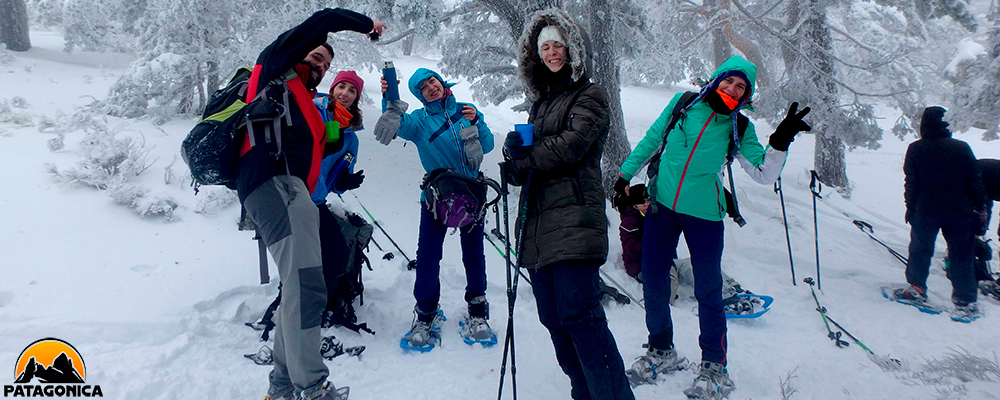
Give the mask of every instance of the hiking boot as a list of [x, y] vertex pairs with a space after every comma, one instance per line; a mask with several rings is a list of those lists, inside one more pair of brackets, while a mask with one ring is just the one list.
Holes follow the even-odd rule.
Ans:
[[298, 400], [347, 400], [349, 396], [349, 387], [345, 386], [337, 389], [331, 382], [325, 381], [324, 383], [313, 388], [302, 391], [299, 395]]
[[690, 399], [707, 399], [716, 400], [726, 398], [736, 387], [728, 375], [727, 369], [722, 364], [707, 361], [703, 361], [698, 375], [690, 388], [684, 390], [684, 394]]
[[276, 390], [273, 390], [273, 388], [269, 388], [268, 393], [263, 400], [294, 400], [294, 386], [288, 386], [288, 387]]
[[954, 321], [969, 323], [983, 316], [976, 302], [969, 302], [969, 303], [958, 301], [954, 301], [955, 309], [950, 316]]
[[925, 290], [911, 284], [908, 288], [900, 289], [895, 289], [893, 293], [896, 298], [916, 302], [923, 303], [927, 301], [928, 299], [926, 295]]
[[633, 387], [645, 384], [655, 384], [656, 379], [662, 375], [669, 374], [682, 369], [686, 358], [678, 356], [677, 352], [673, 349], [661, 350], [653, 348], [649, 348], [646, 354], [637, 358], [630, 368], [626, 373], [630, 383]]
[[441, 340], [440, 333], [441, 331], [440, 322], [444, 320], [443, 312], [439, 309], [434, 312], [430, 321], [424, 321], [421, 319], [426, 319], [427, 314], [422, 313], [417, 307], [414, 308], [415, 314], [411, 330], [402, 338], [401, 345], [404, 349], [416, 350], [425, 352], [433, 349]]
[[471, 345], [477, 343], [487, 346], [493, 345], [497, 343], [497, 337], [495, 333], [491, 328], [485, 318], [481, 317], [469, 317], [459, 325], [461, 325], [462, 330], [461, 334], [465, 343]]

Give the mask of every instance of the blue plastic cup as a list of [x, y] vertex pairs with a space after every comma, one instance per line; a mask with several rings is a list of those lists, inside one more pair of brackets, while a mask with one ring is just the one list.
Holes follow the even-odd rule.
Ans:
[[522, 139], [523, 146], [528, 146], [532, 145], [533, 141], [533, 124], [514, 124], [514, 130], [519, 133]]

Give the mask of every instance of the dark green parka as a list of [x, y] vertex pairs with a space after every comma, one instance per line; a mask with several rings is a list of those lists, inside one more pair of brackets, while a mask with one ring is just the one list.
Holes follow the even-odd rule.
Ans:
[[[561, 13], [543, 11], [535, 15], [520, 39], [519, 72], [522, 80], [535, 98], [528, 121], [534, 125], [534, 141], [525, 158], [512, 161], [523, 177], [530, 173], [530, 181], [521, 191], [520, 204], [527, 205], [526, 224], [520, 260], [522, 266], [530, 268], [542, 267], [559, 261], [578, 260], [606, 261], [608, 250], [607, 221], [600, 163], [610, 124], [608, 105], [604, 89], [589, 80], [592, 68], [588, 38], [580, 26]], [[552, 73], [543, 65], [538, 51], [537, 38], [541, 29], [550, 24], [558, 27], [567, 47], [568, 63], [560, 73]]]

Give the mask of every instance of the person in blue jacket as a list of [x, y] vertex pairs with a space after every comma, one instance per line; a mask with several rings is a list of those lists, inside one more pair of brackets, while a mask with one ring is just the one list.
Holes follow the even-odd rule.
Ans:
[[358, 188], [364, 180], [363, 171], [354, 172], [359, 146], [356, 131], [363, 130], [362, 114], [358, 106], [365, 82], [353, 71], [339, 71], [331, 86], [329, 95], [320, 93], [313, 99], [326, 126], [327, 138], [317, 184], [310, 197], [319, 209], [321, 249], [324, 275], [328, 297], [327, 310], [333, 305], [330, 301], [341, 279], [348, 270], [348, 245], [336, 218], [326, 202], [326, 198], [330, 193], [339, 194]]
[[[406, 114], [407, 104], [401, 100], [383, 98], [383, 113], [375, 127], [376, 139], [387, 146], [397, 135], [416, 144], [421, 163], [427, 173], [445, 167], [472, 178], [480, 176], [479, 168], [484, 154], [494, 149], [494, 139], [480, 112], [470, 103], [458, 103], [450, 88], [455, 84], [446, 82], [437, 72], [421, 67], [409, 78], [408, 85], [411, 92], [425, 107]], [[447, 227], [435, 218], [431, 211], [422, 205], [420, 220], [414, 293], [416, 301], [415, 316], [411, 329], [400, 342], [403, 347], [423, 351], [431, 350], [440, 340], [439, 311], [440, 285], [439, 276], [443, 242]], [[466, 341], [495, 341], [495, 334], [487, 323], [489, 306], [486, 300], [486, 275], [483, 239], [485, 226], [479, 221], [469, 229], [461, 228], [461, 242], [467, 281], [465, 299], [468, 304], [468, 318], [463, 322]], [[383, 78], [381, 82], [383, 95], [388, 88], [388, 82]], [[422, 191], [421, 198], [423, 205], [424, 195]]]

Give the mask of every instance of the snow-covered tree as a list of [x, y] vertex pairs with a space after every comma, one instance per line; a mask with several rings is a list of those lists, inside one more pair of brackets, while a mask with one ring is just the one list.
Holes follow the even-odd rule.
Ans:
[[0, 0], [0, 44], [6, 45], [6, 48], [13, 51], [26, 51], [31, 48], [29, 33], [27, 9], [24, 0]]
[[61, 18], [65, 42], [65, 51], [71, 52], [76, 46], [88, 51], [99, 51], [132, 52], [136, 50], [139, 31], [138, 20], [146, 12], [147, 0], [67, 0], [64, 4], [61, 14]]
[[971, 127], [984, 129], [983, 140], [1000, 140], [1000, 76], [1000, 19], [996, 10], [997, 4], [994, 0], [990, 21], [991, 27], [985, 40], [986, 46], [980, 45], [968, 37], [959, 43], [956, 55], [950, 64], [945, 68], [951, 79], [956, 82], [953, 99], [953, 107], [949, 113], [952, 129], [963, 131]]

